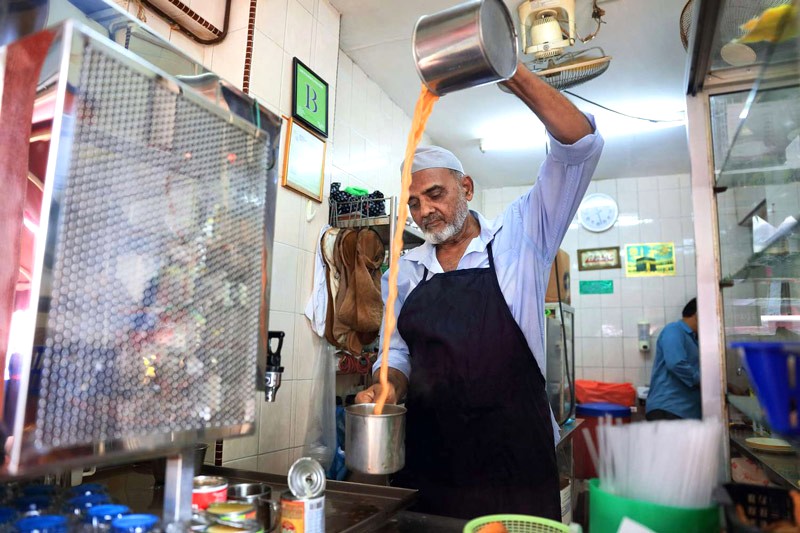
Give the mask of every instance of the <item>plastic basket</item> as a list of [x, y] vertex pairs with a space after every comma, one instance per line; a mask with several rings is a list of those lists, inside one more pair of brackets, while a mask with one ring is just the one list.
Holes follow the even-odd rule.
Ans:
[[486, 533], [497, 533], [497, 528], [491, 526], [491, 524], [501, 524], [508, 533], [570, 533], [570, 527], [552, 520], [525, 515], [505, 514], [483, 516], [472, 520], [465, 525], [463, 533], [479, 533], [483, 531]]
[[[793, 516], [794, 505], [786, 489], [734, 483], [724, 485], [729, 501], [724, 502], [724, 513], [729, 533], [757, 533], [761, 531], [760, 527], [783, 520], [791, 520]], [[741, 507], [745, 515], [755, 525], [743, 523], [737, 513], [737, 506]]]
[[754, 342], [732, 343], [732, 347], [741, 351], [747, 371], [759, 401], [766, 414], [770, 426], [773, 431], [785, 436], [800, 435], [800, 417], [798, 411], [800, 404], [800, 349], [800, 343]]
[[600, 489], [598, 479], [592, 479], [589, 484], [590, 490], [590, 517], [589, 522], [591, 533], [616, 533], [623, 519], [627, 517], [659, 533], [718, 533], [720, 520], [718, 505], [705, 508], [677, 508], [618, 496]]

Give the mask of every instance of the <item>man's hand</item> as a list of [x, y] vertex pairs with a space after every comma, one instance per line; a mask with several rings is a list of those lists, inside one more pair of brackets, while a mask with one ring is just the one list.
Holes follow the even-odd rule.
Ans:
[[[404, 398], [407, 390], [408, 381], [405, 375], [401, 372], [393, 368], [389, 368], [388, 381], [388, 389], [387, 403], [392, 404], [396, 404], [400, 400]], [[356, 403], [375, 403], [381, 391], [382, 386], [378, 381], [379, 371], [376, 371], [373, 376], [375, 383], [370, 387], [356, 395], [355, 400]]]

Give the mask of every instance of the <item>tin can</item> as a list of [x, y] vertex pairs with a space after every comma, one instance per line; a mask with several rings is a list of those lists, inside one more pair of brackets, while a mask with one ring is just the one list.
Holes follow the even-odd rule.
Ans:
[[324, 494], [313, 498], [298, 498], [289, 491], [285, 491], [281, 496], [281, 524], [280, 533], [325, 533], [325, 501]]
[[208, 476], [196, 476], [193, 481], [192, 504], [192, 508], [196, 510], [206, 510], [211, 503], [222, 502], [227, 502], [227, 494], [228, 482], [224, 477]]
[[236, 522], [243, 522], [247, 520], [255, 520], [257, 515], [255, 506], [249, 503], [243, 502], [216, 502], [210, 504], [207, 509], [207, 513], [223, 521]]
[[290, 468], [288, 474], [288, 485], [291, 492], [296, 498], [316, 498], [324, 493], [326, 480], [325, 472], [319, 462], [312, 458], [307, 457], [303, 457], [294, 462]]

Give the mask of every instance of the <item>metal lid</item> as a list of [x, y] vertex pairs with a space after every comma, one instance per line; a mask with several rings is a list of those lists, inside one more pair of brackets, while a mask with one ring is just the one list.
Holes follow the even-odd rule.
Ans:
[[217, 476], [195, 476], [193, 479], [193, 489], [198, 490], [215, 488], [219, 488], [228, 485], [228, 481], [226, 478]]
[[98, 505], [88, 510], [86, 520], [89, 522], [110, 523], [113, 519], [130, 514], [130, 510], [126, 505], [112, 504], [104, 504], [102, 505]]
[[288, 474], [288, 485], [293, 495], [298, 498], [314, 498], [321, 495], [324, 491], [326, 481], [324, 469], [317, 461], [309, 457], [304, 457], [297, 460], [290, 468]]
[[143, 533], [152, 530], [158, 522], [158, 517], [150, 514], [131, 514], [117, 518], [112, 521], [112, 531], [115, 533]]
[[46, 533], [67, 531], [67, 521], [66, 517], [58, 515], [42, 515], [24, 518], [16, 522], [15, 526], [18, 531], [24, 533]]

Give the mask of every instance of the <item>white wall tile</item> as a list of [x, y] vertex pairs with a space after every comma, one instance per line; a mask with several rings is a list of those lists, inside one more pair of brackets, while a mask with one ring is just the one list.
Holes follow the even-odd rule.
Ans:
[[[236, 31], [242, 29], [246, 29], [248, 25], [250, 9], [250, 0], [231, 0], [231, 8], [229, 16], [229, 22], [228, 31]], [[219, 26], [221, 28], [224, 21], [220, 19], [218, 28]], [[221, 17], [225, 17], [222, 14], [223, 9], [219, 9]], [[197, 2], [195, 2], [194, 8], [197, 12]], [[205, 16], [201, 10], [200, 12], [201, 16]], [[207, 18], [213, 24], [217, 24], [208, 18]]]
[[[312, 60], [313, 70], [326, 81], [328, 82], [332, 91], [336, 84], [337, 70], [337, 65], [339, 54], [338, 41], [334, 35], [326, 30], [321, 23], [317, 22], [317, 26], [315, 44], [312, 56]], [[329, 101], [334, 101], [330, 98]]]
[[680, 188], [680, 175], [670, 175], [668, 176], [662, 176], [658, 177], [658, 186], [659, 190], [663, 191], [676, 189]]
[[283, 345], [281, 351], [281, 363], [284, 367], [283, 380], [290, 380], [294, 378], [294, 350], [295, 313], [276, 311], [270, 311], [268, 327], [270, 331], [283, 331], [285, 335]]
[[637, 187], [639, 191], [653, 191], [658, 189], [658, 177], [642, 177], [637, 179]]
[[296, 248], [279, 243], [275, 243], [273, 247], [272, 276], [270, 302], [271, 310], [294, 312], [297, 298], [297, 280], [299, 255], [300, 251]]
[[306, 9], [298, 0], [288, 0], [287, 8], [286, 31], [284, 45], [284, 50], [292, 56], [294, 56], [307, 65], [311, 64], [312, 39], [314, 35], [315, 26], [311, 12]]
[[297, 285], [296, 302], [295, 312], [302, 316], [305, 310], [306, 305], [311, 295], [313, 287], [315, 257], [315, 253], [303, 250], [299, 250], [299, 256], [298, 281]]
[[240, 88], [242, 87], [244, 68], [244, 61], [245, 57], [244, 52], [247, 40], [247, 30], [242, 30], [228, 33], [225, 39], [219, 44], [213, 46], [211, 62], [211, 69], [217, 74], [231, 83]]
[[313, 384], [313, 380], [300, 380], [295, 382], [294, 411], [293, 431], [291, 446], [293, 447], [305, 445], [305, 441], [308, 422], [309, 412], [312, 400], [311, 395]]
[[263, 402], [258, 428], [259, 432], [258, 453], [262, 454], [290, 447], [290, 428], [293, 417], [293, 408], [294, 388], [297, 381], [286, 381], [281, 384], [276, 396], [276, 401], [271, 403]]
[[677, 248], [678, 247], [683, 245], [683, 240], [682, 219], [679, 217], [670, 218], [662, 217], [659, 221], [661, 231], [660, 236], [661, 242], [673, 242]]
[[289, 467], [289, 449], [258, 455], [257, 460], [257, 471], [281, 475], [287, 475]]
[[621, 383], [625, 382], [625, 371], [623, 367], [604, 367], [603, 377], [605, 382], [614, 383]]
[[645, 359], [642, 353], [639, 349], [638, 343], [638, 339], [634, 338], [625, 338], [623, 341], [623, 350], [624, 366], [626, 369], [631, 368], [643, 368], [645, 365]]
[[622, 324], [622, 312], [621, 308], [603, 308], [601, 312], [602, 313], [601, 322], [602, 323], [601, 328], [603, 337], [621, 337], [623, 333]]
[[329, 34], [331, 34], [337, 42], [337, 50], [340, 31], [340, 20], [341, 16], [334, 6], [330, 2], [329, 0], [318, 0], [316, 18]]
[[581, 318], [581, 337], [593, 337], [597, 338], [602, 336], [603, 312], [601, 308], [586, 308], [581, 310], [582, 317]]
[[640, 225], [640, 242], [647, 243], [660, 242], [661, 234], [661, 225], [657, 223], [657, 218], [651, 222], [644, 224]]
[[280, 98], [283, 79], [284, 54], [280, 46], [259, 30], [255, 30], [254, 35], [253, 60], [251, 72], [250, 92], [260, 99], [277, 108], [280, 106]]
[[295, 248], [300, 245], [301, 218], [304, 214], [303, 203], [303, 197], [299, 194], [285, 187], [281, 187], [278, 191], [276, 202], [276, 220], [275, 235], [275, 242], [283, 244]]
[[227, 462], [223, 462], [223, 467], [252, 471], [256, 471], [257, 467], [257, 457], [255, 456], [234, 460]]
[[661, 190], [658, 191], [658, 195], [660, 208], [660, 217], [681, 217], [681, 190], [676, 188], [675, 189]]
[[664, 289], [664, 303], [665, 307], [683, 306], [687, 300], [685, 286], [685, 281], [683, 277], [674, 276], [676, 277], [666, 277], [663, 279]]
[[597, 338], [582, 337], [580, 340], [583, 366], [588, 367], [600, 367], [603, 363], [603, 356], [602, 345]]
[[309, 380], [313, 378], [313, 373], [315, 362], [319, 356], [318, 351], [318, 337], [314, 334], [307, 319], [304, 315], [298, 314], [295, 317], [295, 328], [294, 365], [295, 379]]
[[603, 362], [603, 367], [624, 367], [623, 344], [623, 340], [620, 336], [615, 338], [602, 338]]
[[620, 280], [619, 286], [619, 290], [621, 294], [621, 306], [624, 308], [637, 308], [643, 306], [643, 285], [641, 279], [633, 278], [625, 278]]
[[603, 367], [590, 367], [584, 366], [582, 370], [583, 370], [583, 379], [597, 381], [604, 381]]
[[639, 219], [658, 219], [660, 215], [661, 204], [658, 190], [641, 191], [640, 189], [638, 196], [639, 208]]

